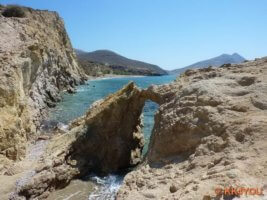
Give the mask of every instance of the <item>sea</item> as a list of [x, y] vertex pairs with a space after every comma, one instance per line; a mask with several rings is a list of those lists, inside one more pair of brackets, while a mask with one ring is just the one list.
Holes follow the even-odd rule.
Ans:
[[[49, 120], [66, 125], [72, 120], [85, 114], [92, 103], [100, 99], [104, 98], [110, 94], [115, 92], [131, 81], [132, 81], [140, 88], [146, 88], [153, 84], [156, 85], [166, 84], [171, 82], [176, 79], [176, 75], [168, 75], [164, 76], [133, 76], [123, 77], [105, 78], [90, 80], [86, 84], [77, 87], [77, 93], [74, 94], [62, 93], [63, 100], [54, 108], [50, 110]], [[99, 200], [111, 200], [115, 199], [116, 192], [118, 191], [119, 187], [123, 180], [125, 173], [121, 173], [117, 174], [113, 174], [103, 177], [99, 177], [91, 173], [83, 182], [82, 187], [78, 185], [75, 190], [68, 194], [68, 188], [65, 188], [63, 193], [58, 192], [61, 195], [53, 194], [53, 199], [63, 200], [67, 199], [70, 200], [80, 198], [78, 199]], [[147, 101], [143, 109], [143, 119], [144, 125], [143, 130], [145, 141], [145, 146], [143, 152], [143, 156], [147, 151], [150, 137], [154, 123], [154, 115], [158, 108], [157, 104], [151, 101]], [[87, 186], [88, 188], [88, 192], [84, 192]], [[84, 189], [79, 192], [79, 187]], [[94, 187], [91, 186], [93, 182]], [[89, 182], [85, 184], [84, 182]]]

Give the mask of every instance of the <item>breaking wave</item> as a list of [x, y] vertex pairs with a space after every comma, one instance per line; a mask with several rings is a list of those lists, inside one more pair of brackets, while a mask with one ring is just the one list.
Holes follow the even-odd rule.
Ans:
[[92, 175], [90, 179], [96, 183], [97, 185], [94, 192], [90, 194], [88, 200], [115, 200], [115, 197], [121, 185], [123, 180], [123, 176], [121, 175], [110, 174], [110, 175], [103, 177], [93, 176]]

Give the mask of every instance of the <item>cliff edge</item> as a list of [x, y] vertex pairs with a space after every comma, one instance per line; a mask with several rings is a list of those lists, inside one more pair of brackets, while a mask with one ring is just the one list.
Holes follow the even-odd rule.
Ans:
[[1, 163], [0, 170], [8, 160], [4, 158], [15, 160], [23, 158], [26, 147], [26, 142], [36, 134], [40, 120], [45, 116], [47, 108], [55, 106], [55, 102], [60, 100], [59, 92], [66, 89], [70, 89], [81, 83], [85, 80], [84, 73], [79, 67], [73, 50], [62, 20], [56, 12], [36, 10], [29, 8], [14, 6], [0, 6], [0, 139], [0, 155]]

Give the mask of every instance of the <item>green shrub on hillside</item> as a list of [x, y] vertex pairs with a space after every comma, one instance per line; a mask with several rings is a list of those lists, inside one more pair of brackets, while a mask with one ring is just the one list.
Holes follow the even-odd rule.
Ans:
[[7, 6], [2, 13], [3, 16], [6, 17], [15, 17], [22, 18], [26, 17], [26, 15], [24, 9], [22, 7], [15, 5], [9, 5], [11, 6]]

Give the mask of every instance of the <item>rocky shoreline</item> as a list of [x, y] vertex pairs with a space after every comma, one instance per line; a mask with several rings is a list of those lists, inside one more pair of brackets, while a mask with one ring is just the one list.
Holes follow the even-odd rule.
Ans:
[[[265, 93], [267, 85], [267, 58], [236, 65], [226, 65], [219, 68], [208, 68], [197, 70], [188, 70], [178, 78], [173, 83], [159, 86], [152, 86], [144, 90], [139, 89], [131, 82], [119, 91], [105, 98], [94, 103], [84, 116], [71, 122], [69, 129], [65, 134], [54, 137], [51, 141], [31, 180], [18, 190], [18, 196], [32, 199], [37, 197], [44, 200], [52, 190], [64, 187], [72, 180], [84, 176], [90, 172], [110, 173], [142, 163], [126, 176], [116, 198], [117, 199], [218, 199], [225, 196], [224, 194], [216, 194], [214, 189], [228, 187], [249, 187], [266, 188], [266, 167], [267, 161], [265, 156], [267, 151], [266, 138], [267, 122]], [[141, 153], [143, 145], [140, 116], [144, 103], [147, 99], [157, 102], [160, 106], [155, 116], [155, 123], [148, 151], [144, 161], [141, 160]], [[264, 192], [259, 198], [264, 198]], [[235, 194], [232, 198], [240, 196]]]
[[[88, 78], [77, 63], [76, 58], [62, 21], [57, 13], [26, 8], [21, 8], [26, 13], [23, 18], [0, 16], [0, 139], [0, 171], [1, 199], [46, 199], [53, 191], [64, 188], [73, 180], [81, 178], [91, 172], [105, 174], [135, 167], [125, 178], [116, 198], [120, 200], [153, 199], [201, 199], [206, 200], [247, 198], [238, 194], [216, 193], [216, 189], [233, 188], [263, 188], [263, 193], [252, 198], [266, 199], [267, 175], [267, 137], [267, 57], [233, 65], [227, 64], [217, 68], [207, 68], [195, 70], [188, 70], [173, 82], [169, 84], [140, 89], [134, 83], [130, 83], [115, 93], [94, 103], [83, 116], [71, 122], [65, 131], [55, 131], [51, 138], [39, 137], [39, 141], [32, 146], [32, 151], [25, 157], [29, 142], [37, 140], [39, 134], [40, 120], [45, 117], [48, 107], [53, 107], [60, 99], [60, 92], [66, 90], [73, 92], [76, 85], [81, 84]], [[146, 99], [159, 103], [159, 109], [155, 116], [155, 123], [146, 157], [143, 161], [141, 155], [144, 144], [141, 115]], [[9, 191], [14, 191], [10, 197]]]

